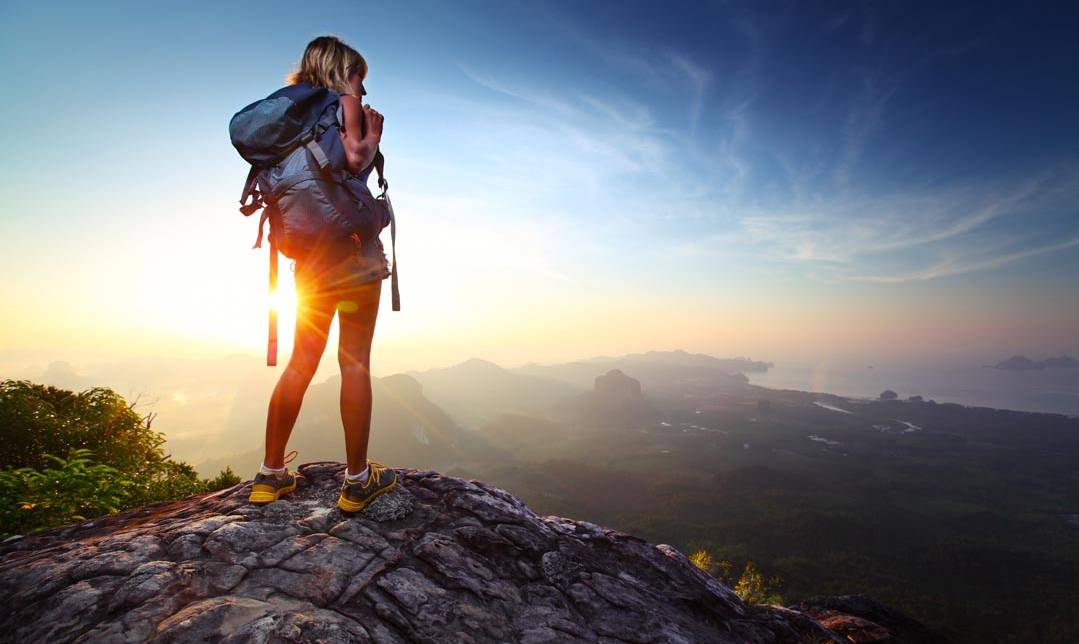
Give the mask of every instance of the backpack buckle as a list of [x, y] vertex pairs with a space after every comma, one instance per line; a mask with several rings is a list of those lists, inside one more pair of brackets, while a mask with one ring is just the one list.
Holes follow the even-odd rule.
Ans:
[[[265, 202], [261, 193], [258, 189], [252, 187], [245, 191], [239, 209], [244, 216], [249, 216], [261, 208], [265, 207]], [[244, 202], [250, 197], [247, 203]]]
[[242, 214], [249, 216], [264, 205], [261, 194], [257, 187], [257, 176], [259, 168], [253, 164], [250, 169], [239, 201], [240, 205], [239, 209]]

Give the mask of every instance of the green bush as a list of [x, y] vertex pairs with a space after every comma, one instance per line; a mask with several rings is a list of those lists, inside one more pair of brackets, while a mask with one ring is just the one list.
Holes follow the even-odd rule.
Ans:
[[776, 590], [781, 582], [776, 575], [765, 580], [753, 562], [748, 561], [734, 588], [735, 592], [748, 603], [755, 604], [782, 604], [782, 597]]
[[86, 520], [103, 514], [117, 512], [129, 497], [134, 483], [113, 467], [93, 462], [90, 449], [72, 449], [67, 460], [48, 454], [45, 458], [58, 466], [39, 470], [25, 467], [16, 469], [10, 468], [0, 471], [0, 495], [5, 500], [0, 512], [5, 532], [29, 532], [57, 525]]
[[124, 399], [109, 388], [97, 387], [78, 393], [24, 381], [7, 380], [0, 383], [0, 457], [5, 468], [0, 471], [0, 539], [14, 533], [31, 532], [157, 502], [172, 501], [237, 485], [242, 480], [228, 468], [212, 479], [201, 479], [193, 467], [164, 453], [165, 435], [150, 429], [154, 415], [141, 416]]
[[214, 491], [234, 486], [242, 482], [241, 478], [233, 472], [230, 466], [227, 466], [225, 470], [221, 471], [217, 477], [206, 480], [207, 486], [207, 491]]
[[773, 576], [767, 579], [763, 577], [753, 561], [747, 561], [739, 577], [735, 580], [731, 575], [733, 564], [726, 560], [715, 560], [707, 550], [699, 549], [690, 555], [689, 559], [697, 566], [729, 587], [747, 603], [756, 604], [782, 604], [783, 600], [778, 590], [782, 582], [778, 576]]

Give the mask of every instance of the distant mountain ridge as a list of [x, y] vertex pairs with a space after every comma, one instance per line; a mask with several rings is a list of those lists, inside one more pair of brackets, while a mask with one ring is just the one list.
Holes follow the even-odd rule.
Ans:
[[601, 356], [579, 360], [578, 362], [593, 363], [607, 363], [620, 360], [629, 361], [638, 361], [687, 366], [709, 367], [726, 370], [730, 373], [750, 373], [765, 372], [775, 365], [771, 362], [754, 361], [746, 357], [728, 358], [717, 358], [706, 354], [696, 353], [690, 353], [683, 350], [662, 351], [654, 350], [646, 352], [627, 354], [615, 357]]
[[405, 372], [422, 384], [427, 398], [439, 406], [465, 428], [476, 429], [499, 418], [503, 413], [551, 417], [567, 421], [577, 404], [568, 401], [595, 391], [597, 377], [615, 370], [637, 382], [644, 399], [670, 396], [679, 397], [687, 387], [738, 388], [749, 383], [745, 373], [764, 371], [773, 366], [770, 362], [755, 362], [745, 358], [725, 359], [679, 351], [652, 351], [615, 357], [595, 357], [584, 360], [549, 364], [529, 363], [523, 366], [506, 368], [480, 358], [473, 358], [451, 366], [420, 371], [413, 370]]
[[703, 387], [710, 389], [739, 388], [749, 383], [745, 373], [768, 370], [773, 364], [750, 361], [746, 359], [720, 359], [702, 354], [691, 354], [684, 351], [651, 351], [617, 357], [597, 357], [563, 363], [547, 364], [531, 363], [507, 370], [514, 373], [548, 378], [569, 383], [583, 390], [593, 388], [595, 376], [613, 369], [618, 369], [640, 381], [647, 397], [680, 397], [687, 388]]
[[421, 371], [411, 370], [404, 373], [422, 384], [426, 397], [441, 408], [463, 427], [475, 429], [505, 413], [543, 415], [544, 410], [558, 401], [579, 393], [580, 388], [568, 383], [543, 376], [518, 373], [506, 369], [490, 361], [479, 358], [472, 358], [454, 365]]

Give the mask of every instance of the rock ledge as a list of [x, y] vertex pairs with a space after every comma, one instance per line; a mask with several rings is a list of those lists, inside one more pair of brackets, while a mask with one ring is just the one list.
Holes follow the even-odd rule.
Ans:
[[476, 480], [450, 478], [428, 470], [396, 469], [400, 484], [357, 515], [342, 513], [335, 504], [345, 465], [318, 461], [297, 468], [304, 475], [295, 494], [263, 507], [247, 503], [251, 482], [176, 502], [156, 504], [4, 542], [0, 547], [0, 631], [16, 641], [89, 642], [511, 642], [670, 643], [739, 642], [946, 642], [923, 626], [868, 597], [813, 598], [797, 608], [749, 605], [674, 549], [584, 521], [537, 515], [508, 492]]

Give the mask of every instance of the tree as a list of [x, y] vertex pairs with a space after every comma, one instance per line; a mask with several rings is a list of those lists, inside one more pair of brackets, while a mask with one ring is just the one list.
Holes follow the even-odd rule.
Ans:
[[894, 391], [889, 389], [884, 391], [880, 394], [880, 400], [894, 400], [898, 398], [898, 394]]
[[41, 469], [50, 463], [44, 454], [66, 455], [71, 449], [92, 449], [97, 460], [125, 472], [162, 462], [167, 458], [161, 449], [166, 440], [163, 435], [150, 429], [154, 414], [142, 417], [117, 392], [105, 387], [94, 387], [79, 393], [55, 387], [37, 384], [24, 380], [5, 380], [0, 385], [0, 462], [7, 466]]
[[171, 501], [236, 485], [241, 481], [229, 467], [213, 479], [201, 479], [190, 464], [174, 460], [164, 451], [165, 435], [151, 429], [154, 413], [144, 417], [112, 389], [98, 386], [79, 393], [25, 381], [6, 380], [0, 383], [0, 464], [0, 533], [5, 535], [19, 531], [41, 529], [161, 501]]

